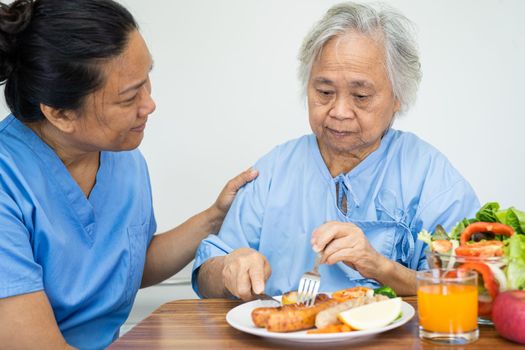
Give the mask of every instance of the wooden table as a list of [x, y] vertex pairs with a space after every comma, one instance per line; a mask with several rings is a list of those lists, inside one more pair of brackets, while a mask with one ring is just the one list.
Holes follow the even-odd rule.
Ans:
[[[179, 300], [164, 304], [113, 344], [108, 349], [112, 350], [127, 349], [228, 349], [314, 349], [377, 349], [384, 350], [407, 349], [485, 349], [489, 350], [524, 349], [523, 345], [515, 344], [500, 337], [491, 326], [480, 326], [480, 339], [472, 344], [461, 346], [451, 346], [435, 345], [418, 339], [418, 324], [417, 315], [408, 323], [398, 328], [373, 336], [342, 343], [331, 343], [326, 345], [284, 342], [280, 342], [243, 333], [229, 326], [225, 319], [226, 313], [241, 302], [225, 299], [209, 299], [205, 300]], [[403, 298], [417, 309], [416, 297]]]

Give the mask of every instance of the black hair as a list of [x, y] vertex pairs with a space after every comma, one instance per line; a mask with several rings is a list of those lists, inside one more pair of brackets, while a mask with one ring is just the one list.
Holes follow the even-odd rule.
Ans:
[[0, 2], [0, 84], [5, 84], [5, 99], [10, 110], [20, 121], [29, 122], [43, 120], [44, 116], [40, 109], [40, 103], [61, 110], [77, 110], [82, 107], [85, 97], [102, 86], [104, 82], [104, 76], [99, 63], [123, 53], [131, 32], [139, 28], [133, 17], [122, 5], [110, 0], [17, 0], [8, 5]]

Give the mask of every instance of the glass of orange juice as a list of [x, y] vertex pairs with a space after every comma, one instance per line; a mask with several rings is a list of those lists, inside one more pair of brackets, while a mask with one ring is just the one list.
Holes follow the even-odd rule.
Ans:
[[479, 336], [477, 321], [478, 311], [477, 273], [473, 271], [467, 271], [459, 269], [433, 269], [422, 271], [418, 271], [416, 277], [417, 283], [418, 313], [420, 325], [419, 330], [420, 338], [439, 344], [466, 344], [477, 340]]

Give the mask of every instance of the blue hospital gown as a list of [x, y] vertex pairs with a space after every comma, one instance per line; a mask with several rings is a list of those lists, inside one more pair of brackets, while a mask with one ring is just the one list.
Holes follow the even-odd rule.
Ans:
[[[309, 241], [313, 230], [327, 221], [351, 222], [360, 227], [373, 247], [384, 256], [409, 268], [419, 270], [427, 267], [423, 243], [417, 240], [417, 233], [422, 229], [433, 230], [438, 223], [450, 230], [460, 219], [472, 216], [479, 207], [479, 202], [472, 188], [444, 156], [433, 147], [410, 133], [390, 129], [384, 136], [379, 147], [347, 174], [332, 177], [320, 153], [315, 135], [307, 135], [280, 145], [258, 161], [254, 167], [261, 172], [257, 179], [247, 185], [239, 192], [226, 217], [218, 236], [212, 234], [202, 242], [197, 251], [193, 269], [192, 282], [194, 290], [199, 294], [196, 275], [200, 266], [210, 258], [227, 254], [238, 248], [249, 247], [261, 252], [269, 261], [273, 272], [266, 285], [266, 293], [274, 295], [297, 289], [299, 280], [303, 273], [313, 267], [315, 254]], [[322, 291], [333, 291], [358, 285], [374, 287], [378, 285], [376, 281], [364, 278], [355, 270], [341, 262], [331, 266], [325, 264], [320, 267]], [[336, 189], [337, 183], [348, 200], [346, 214], [339, 209]]]
[[138, 150], [126, 152], [101, 152], [100, 163], [95, 185], [87, 199], [54, 151], [50, 148], [30, 129], [10, 115], [0, 123], [0, 299], [43, 290], [48, 297], [58, 325], [67, 343], [81, 349], [104, 349], [118, 336], [119, 328], [126, 320], [141, 282], [147, 248], [156, 227], [152, 204], [150, 183], [146, 163]]

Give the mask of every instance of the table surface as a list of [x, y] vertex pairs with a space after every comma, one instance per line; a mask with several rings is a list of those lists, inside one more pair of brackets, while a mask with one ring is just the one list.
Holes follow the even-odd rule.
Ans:
[[[272, 340], [244, 333], [233, 328], [227, 324], [225, 317], [228, 311], [241, 303], [239, 301], [222, 299], [178, 300], [164, 304], [110, 346], [108, 350], [131, 349], [279, 349], [340, 349], [344, 348], [393, 350], [398, 349], [485, 349], [489, 350], [524, 349], [523, 345], [516, 344], [501, 338], [491, 326], [480, 326], [480, 337], [478, 341], [467, 345], [455, 346], [435, 345], [419, 339], [417, 313], [413, 319], [401, 327], [382, 333], [364, 338], [357, 338], [344, 343], [312, 344], [286, 342]], [[417, 309], [416, 297], [408, 297], [403, 299]]]

